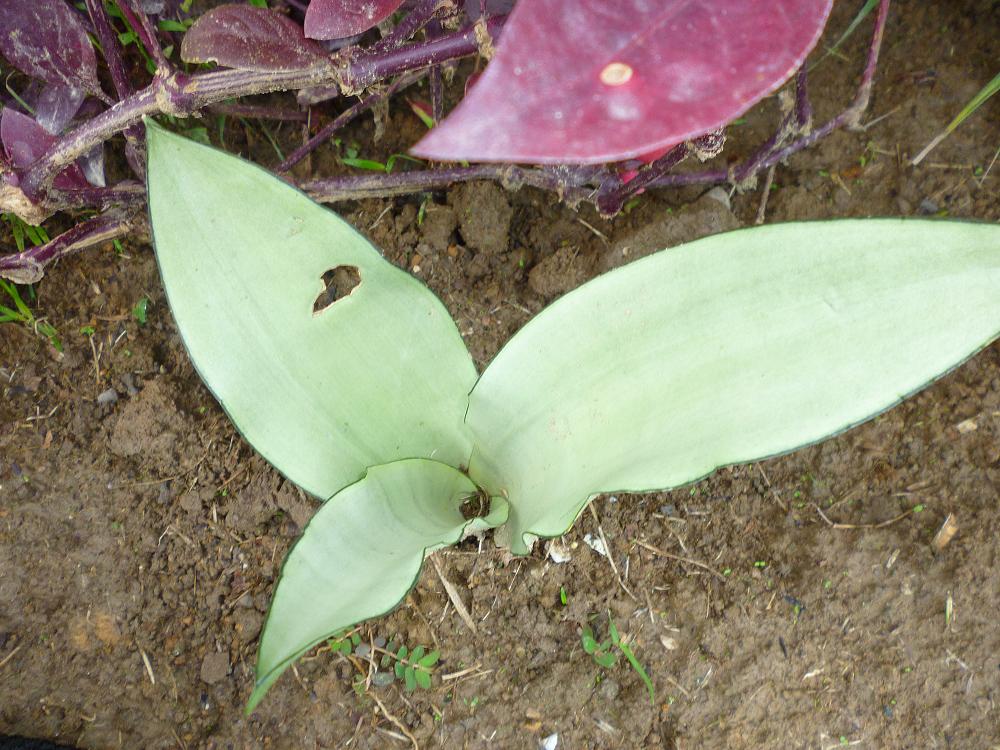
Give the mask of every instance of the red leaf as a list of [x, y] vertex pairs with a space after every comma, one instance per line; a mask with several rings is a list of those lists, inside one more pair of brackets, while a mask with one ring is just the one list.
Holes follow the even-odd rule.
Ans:
[[0, 4], [0, 51], [8, 62], [29, 76], [54, 84], [83, 90], [96, 95], [102, 95], [97, 76], [96, 57], [81, 18], [62, 0], [3, 0]]
[[[58, 138], [49, 133], [32, 118], [6, 106], [0, 115], [0, 140], [3, 144], [6, 155], [15, 168], [22, 169], [28, 167], [40, 158]], [[73, 164], [57, 176], [53, 183], [58, 188], [68, 189], [88, 187], [88, 183], [79, 166]]]
[[304, 24], [306, 37], [323, 40], [338, 39], [361, 33], [373, 27], [390, 16], [402, 4], [402, 0], [317, 0], [312, 0], [307, 9]]
[[319, 45], [305, 38], [302, 28], [292, 20], [273, 10], [246, 5], [229, 4], [216, 7], [201, 16], [182, 38], [181, 56], [184, 61], [194, 63], [214, 62], [225, 67], [267, 72], [300, 69], [325, 60], [327, 56]]
[[423, 138], [411, 152], [421, 157], [439, 160], [502, 161], [545, 163], [603, 163], [633, 158], [723, 126], [783, 83], [800, 65], [820, 36], [833, 0], [773, 0], [764, 3], [745, 0], [520, 0], [506, 23], [495, 56], [478, 83], [450, 116]]

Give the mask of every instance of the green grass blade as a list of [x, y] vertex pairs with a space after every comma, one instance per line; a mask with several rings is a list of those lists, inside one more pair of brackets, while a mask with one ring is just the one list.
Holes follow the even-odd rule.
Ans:
[[941, 133], [936, 136], [910, 163], [914, 166], [918, 164], [940, 143], [1000, 89], [1000, 73], [999, 73], [975, 95]]
[[681, 486], [725, 465], [758, 460], [824, 439], [889, 408], [992, 341], [1000, 330], [1000, 225], [887, 219], [772, 225], [718, 235], [650, 256], [600, 277], [565, 296], [533, 319], [500, 351], [473, 389], [467, 420], [478, 442], [468, 471], [475, 482], [510, 501], [507, 541], [515, 553], [526, 554], [531, 536], [557, 536], [566, 531], [591, 496], [601, 492], [655, 490]]

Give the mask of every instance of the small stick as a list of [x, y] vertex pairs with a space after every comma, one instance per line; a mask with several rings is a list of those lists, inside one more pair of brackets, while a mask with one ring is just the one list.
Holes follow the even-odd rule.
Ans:
[[897, 522], [914, 513], [912, 508], [897, 516], [888, 520], [873, 524], [850, 524], [834, 522], [828, 518], [819, 506], [813, 503], [813, 507], [821, 517], [831, 528], [843, 530], [876, 529], [884, 528]]
[[431, 559], [438, 576], [458, 614], [463, 621], [474, 634], [477, 633], [476, 625], [464, 604], [456, 588], [444, 575], [436, 557], [432, 555]]
[[152, 668], [150, 660], [145, 651], [141, 647], [139, 650], [145, 669], [150, 680], [152, 685], [156, 684], [155, 676]]
[[657, 555], [695, 566], [704, 569], [716, 577], [723, 581], [727, 580], [724, 576], [716, 571], [708, 565], [693, 559], [672, 554], [645, 542], [637, 539], [635, 543], [640, 546]]
[[617, 580], [622, 589], [635, 601], [639, 601], [637, 598], [626, 585], [623, 580], [614, 561], [613, 555], [613, 551], [608, 542], [599, 519], [592, 503], [588, 503], [588, 508], [593, 516], [597, 527], [599, 536], [604, 546], [606, 553], [606, 557]]
[[401, 721], [389, 712], [376, 693], [373, 692], [369, 694], [375, 701], [383, 715], [402, 732], [411, 743], [415, 750], [419, 750], [419, 745], [413, 735]]
[[763, 185], [761, 198], [758, 207], [755, 219], [755, 225], [762, 225], [765, 220], [766, 208], [767, 206], [776, 168], [776, 165], [772, 165], [767, 171]]
[[0, 661], [0, 669], [2, 669], [19, 651], [23, 646], [23, 643], [16, 646], [9, 654]]
[[948, 545], [958, 531], [958, 524], [953, 513], [949, 513], [945, 520], [932, 541], [932, 545], [935, 550], [940, 552]]

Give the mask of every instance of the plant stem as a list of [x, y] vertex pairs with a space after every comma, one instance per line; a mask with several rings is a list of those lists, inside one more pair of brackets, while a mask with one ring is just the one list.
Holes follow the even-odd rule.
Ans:
[[383, 90], [372, 94], [358, 102], [342, 113], [299, 148], [294, 151], [273, 170], [278, 173], [286, 172], [332, 136], [337, 131], [361, 114], [371, 109], [399, 91], [417, 82], [427, 74], [424, 70], [403, 75], [387, 88]]
[[[362, 54], [356, 57], [337, 55], [307, 68], [284, 71], [219, 70], [190, 76], [179, 72], [157, 73], [149, 87], [116, 104], [64, 136], [27, 170], [20, 181], [21, 190], [32, 203], [43, 204], [55, 175], [90, 149], [146, 116], [162, 113], [181, 117], [193, 114], [212, 104], [237, 97], [337, 83], [345, 91], [361, 91], [379, 80], [479, 52], [472, 28], [376, 55]], [[504, 17], [490, 19], [491, 33], [499, 33]], [[0, 210], [17, 210], [0, 202]], [[61, 206], [45, 204], [50, 213]]]

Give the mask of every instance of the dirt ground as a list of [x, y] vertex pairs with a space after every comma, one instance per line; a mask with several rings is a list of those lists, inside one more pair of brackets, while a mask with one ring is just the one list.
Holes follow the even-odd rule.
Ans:
[[[489, 538], [436, 555], [478, 625], [474, 635], [462, 621], [430, 564], [403, 606], [360, 632], [441, 649], [432, 689], [406, 694], [397, 685], [354, 691], [355, 665], [323, 648], [282, 677], [253, 716], [244, 717], [260, 628], [282, 557], [316, 506], [244, 444], [191, 368], [167, 308], [151, 249], [134, 241], [124, 254], [94, 250], [58, 264], [38, 286], [38, 308], [63, 336], [64, 356], [23, 326], [0, 325], [0, 730], [90, 748], [407, 748], [401, 725], [424, 748], [537, 748], [558, 733], [558, 748], [1000, 748], [1000, 504], [1000, 345], [994, 345], [928, 390], [862, 428], [787, 457], [723, 470], [692, 486], [657, 495], [599, 497], [560, 543], [570, 560], [556, 564], [541, 543], [532, 556], [506, 563]], [[766, 210], [767, 221], [852, 216], [934, 214], [1000, 221], [1000, 163], [984, 176], [1000, 144], [1000, 101], [991, 101], [915, 169], [906, 164], [996, 72], [1000, 51], [1000, 4], [940, 1], [894, 3], [866, 132], [839, 132], [779, 168]], [[530, 189], [511, 194], [484, 183], [433, 195], [418, 227], [419, 197], [346, 203], [338, 208], [397, 263], [426, 281], [450, 307], [480, 367], [532, 315], [549, 301], [624, 258], [707, 233], [754, 222], [761, 190], [733, 196], [731, 210], [698, 188], [654, 192], [613, 222]], [[867, 43], [860, 30], [839, 56], [826, 58], [810, 78], [819, 121], [849, 101]], [[655, 703], [626, 661], [602, 670], [580, 647], [584, 624], [606, 634], [609, 612], [653, 680]], [[738, 157], [767, 135], [777, 113], [771, 98], [735, 127], [723, 159]], [[414, 141], [420, 124], [401, 102], [375, 152], [389, 154]], [[231, 128], [225, 146], [275, 161], [260, 130]], [[599, 524], [623, 581], [584, 540]], [[861, 3], [841, 1], [824, 42], [839, 35]], [[959, 533], [940, 551], [931, 540], [950, 514]], [[312, 160], [315, 171], [342, 169], [328, 151]], [[139, 325], [130, 310], [148, 297], [148, 323]], [[370, 120], [350, 135], [370, 149]], [[277, 135], [291, 145], [300, 134], [287, 127]]]

